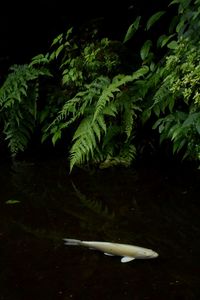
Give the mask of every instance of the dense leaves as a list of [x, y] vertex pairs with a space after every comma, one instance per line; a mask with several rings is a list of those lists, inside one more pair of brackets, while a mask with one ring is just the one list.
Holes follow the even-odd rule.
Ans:
[[[42, 142], [50, 138], [55, 146], [58, 140], [65, 140], [70, 132], [71, 140], [69, 147], [70, 171], [76, 165], [93, 164], [101, 168], [117, 165], [129, 166], [135, 158], [137, 153], [137, 147], [141, 145], [138, 138], [139, 131], [146, 121], [151, 125], [152, 131], [157, 131], [161, 142], [168, 140], [172, 146], [172, 153], [180, 152], [183, 158], [199, 160], [200, 154], [200, 0], [193, 1], [187, 0], [175, 0], [170, 3], [169, 8], [173, 5], [177, 7], [177, 14], [170, 20], [168, 33], [164, 32], [155, 41], [154, 24], [161, 22], [168, 10], [156, 12], [144, 23], [141, 16], [138, 16], [125, 33], [123, 41], [113, 41], [107, 38], [99, 38], [96, 30], [74, 32], [72, 28], [56, 37], [53, 41], [49, 53], [36, 55], [27, 66], [13, 66], [10, 73], [0, 89], [1, 124], [3, 125], [5, 137], [12, 154], [16, 154], [26, 148], [36, 125], [40, 127]], [[143, 32], [145, 37], [142, 41], [138, 51], [137, 32]], [[128, 41], [135, 40], [136, 49], [130, 49]]]
[[4, 125], [3, 131], [5, 135], [6, 140], [8, 140], [8, 146], [12, 154], [15, 155], [18, 151], [22, 151], [26, 148], [31, 136], [31, 134], [35, 128], [35, 124], [37, 117], [37, 102], [39, 95], [39, 87], [38, 78], [41, 76], [49, 76], [50, 74], [47, 70], [43, 68], [37, 69], [30, 65], [24, 65], [20, 66], [13, 66], [10, 70], [12, 71], [8, 76], [0, 90], [0, 112], [1, 110], [0, 118]]

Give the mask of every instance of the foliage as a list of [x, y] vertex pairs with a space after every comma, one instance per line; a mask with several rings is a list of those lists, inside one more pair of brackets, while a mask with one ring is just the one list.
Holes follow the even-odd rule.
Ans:
[[[136, 156], [136, 138], [138, 134], [138, 129], [148, 120], [154, 130], [158, 131], [161, 142], [167, 140], [173, 144], [173, 153], [180, 152], [184, 158], [196, 159], [200, 158], [200, 55], [200, 0], [173, 0], [169, 6], [177, 5], [177, 15], [170, 20], [168, 32], [157, 37], [156, 44], [152, 32], [155, 25], [162, 18], [166, 16], [167, 12], [161, 11], [155, 13], [144, 24], [141, 16], [137, 17], [129, 27], [122, 42], [98, 37], [97, 30], [76, 31], [71, 28], [65, 33], [59, 35], [53, 40], [49, 53], [34, 56], [29, 65], [13, 66], [9, 75], [0, 89], [0, 98], [1, 120], [11, 153], [15, 154], [25, 149], [37, 125], [41, 127], [42, 137], [42, 142], [51, 137], [54, 146], [58, 140], [65, 140], [67, 136], [71, 141], [69, 149], [70, 171], [76, 165], [94, 164], [101, 168], [117, 165], [129, 166]], [[146, 38], [141, 38], [140, 45], [135, 39], [136, 48], [131, 50], [127, 56], [128, 41], [135, 38], [135, 34], [142, 30]], [[51, 80], [47, 80], [51, 75]]]
[[84, 40], [79, 34], [75, 35], [72, 35], [74, 29], [70, 28], [66, 34], [61, 34], [53, 40], [52, 47], [52, 51], [50, 54], [50, 60], [57, 60], [61, 71], [63, 85], [71, 90], [75, 89], [77, 92], [85, 83], [89, 83], [101, 74], [102, 75], [110, 75], [118, 67], [120, 62], [119, 57], [115, 50], [117, 46], [117, 42], [112, 41], [107, 38], [103, 38], [99, 40], [96, 36], [96, 31], [90, 32]]
[[18, 200], [12, 199], [10, 199], [8, 200], [4, 203], [9, 204], [11, 205], [20, 203], [20, 201]]
[[165, 11], [160, 11], [151, 16], [147, 22], [146, 26], [146, 30], [149, 30], [154, 24], [155, 23], [165, 14]]
[[[200, 158], [200, 86], [199, 82], [200, 74], [200, 69], [199, 65], [200, 57], [199, 42], [195, 46], [187, 39], [180, 39], [176, 48], [171, 55], [166, 58], [166, 63], [164, 69], [165, 78], [163, 79], [163, 83], [159, 90], [155, 93], [154, 102], [151, 108], [159, 117], [162, 113], [164, 117], [158, 119], [154, 127], [159, 129], [161, 140], [170, 138], [173, 143], [173, 151], [180, 151], [185, 145], [185, 152], [184, 157], [189, 156], [192, 158]], [[165, 113], [168, 108], [168, 114]]]
[[[43, 140], [51, 136], [54, 145], [62, 136], [62, 132], [66, 132], [66, 128], [70, 128], [75, 127], [72, 139], [72, 145], [70, 151], [70, 171], [74, 165], [89, 163], [101, 164], [109, 167], [108, 161], [110, 161], [110, 165], [117, 164], [129, 165], [134, 158], [136, 149], [132, 143], [133, 135], [135, 128], [136, 111], [140, 110], [138, 102], [139, 96], [129, 89], [129, 84], [148, 72], [148, 68], [144, 66], [131, 75], [119, 74], [118, 71], [124, 69], [120, 65], [120, 60], [118, 52], [119, 43], [111, 41], [106, 38], [99, 40], [94, 38], [94, 33], [92, 43], [89, 38], [81, 44], [77, 42], [77, 36], [71, 37], [72, 29], [69, 29], [66, 35], [62, 34], [55, 39], [52, 44], [53, 49], [49, 56], [50, 61], [56, 61], [59, 65], [59, 69], [61, 73], [63, 94], [65, 97], [58, 113], [53, 122], [44, 129]], [[121, 142], [116, 144], [117, 139]]]
[[37, 69], [30, 65], [15, 65], [10, 68], [11, 72], [0, 89], [0, 112], [1, 110], [0, 119], [4, 125], [4, 129], [3, 131], [8, 141], [8, 145], [12, 154], [14, 155], [23, 150], [27, 147], [28, 141], [30, 140], [31, 134], [34, 130], [37, 116], [37, 102], [39, 95], [39, 85], [38, 80], [39, 76], [50, 75], [44, 68]]
[[[70, 153], [70, 168], [72, 169], [75, 164], [81, 164], [89, 162], [91, 158], [95, 163], [103, 161], [109, 157], [115, 158], [116, 154], [116, 149], [119, 156], [123, 153], [121, 164], [123, 161], [127, 164], [133, 159], [135, 150], [131, 146], [127, 148], [127, 144], [130, 144], [130, 140], [134, 129], [134, 120], [136, 116], [135, 111], [140, 109], [137, 103], [139, 99], [130, 94], [130, 90], [125, 91], [126, 85], [130, 82], [135, 80], [142, 76], [149, 70], [144, 66], [131, 75], [120, 75], [116, 76], [111, 80], [107, 77], [101, 76], [85, 86], [85, 90], [77, 93], [74, 97], [66, 102], [56, 119], [50, 127], [51, 133], [53, 133], [53, 143], [61, 136], [61, 130], [78, 120], [79, 124], [73, 136], [73, 144]], [[132, 154], [128, 160], [125, 159], [125, 149]], [[115, 142], [118, 139], [121, 141], [117, 146]], [[121, 160], [118, 157], [118, 162]]]
[[138, 29], [140, 24], [141, 16], [138, 16], [135, 20], [129, 27], [126, 33], [124, 38], [123, 43], [125, 43], [133, 37], [135, 33]]
[[[144, 119], [149, 117], [153, 111], [158, 119], [152, 128], [158, 129], [160, 136], [160, 141], [170, 139], [173, 145], [173, 153], [183, 150], [183, 158], [188, 157], [191, 159], [200, 159], [200, 85], [199, 81], [200, 77], [200, 45], [199, 38], [200, 23], [197, 19], [200, 13], [200, 1], [196, 1], [194, 6], [190, 6], [191, 1], [186, 1], [178, 0], [171, 3], [179, 3], [179, 21], [176, 26], [177, 38], [178, 39], [166, 42], [167, 47], [170, 49], [163, 62], [158, 65], [156, 70], [148, 82], [150, 90], [154, 90], [151, 104], [143, 114]], [[155, 78], [157, 82], [155, 83]]]
[[[199, 105], [200, 101], [199, 90], [200, 69], [199, 65], [200, 57], [200, 17], [200, 1], [182, 0], [173, 0], [169, 6], [177, 4], [177, 15], [170, 21], [168, 34], [164, 34], [158, 37], [157, 44], [157, 49], [151, 39], [147, 38], [141, 47], [140, 52], [141, 63], [149, 66], [150, 71], [137, 85], [133, 84], [138, 92], [141, 96], [142, 122], [154, 122], [153, 129], [157, 129], [160, 137], [160, 141], [169, 140], [173, 143], [173, 153], [181, 151], [183, 158], [187, 157], [191, 159], [200, 159], [200, 116]], [[139, 16], [128, 29], [124, 42], [132, 38], [137, 30], [141, 31], [138, 25], [142, 23]], [[145, 28], [147, 33], [152, 27], [166, 12], [160, 11], [150, 17], [147, 22]]]

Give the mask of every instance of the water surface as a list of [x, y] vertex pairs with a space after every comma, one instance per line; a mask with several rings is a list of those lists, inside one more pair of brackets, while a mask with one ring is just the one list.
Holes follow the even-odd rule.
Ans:
[[[93, 300], [114, 299], [140, 300], [144, 299], [159, 300], [181, 299], [194, 300], [200, 299], [200, 265], [199, 258], [200, 240], [199, 195], [200, 171], [184, 166], [149, 165], [141, 166], [131, 170], [123, 169], [102, 170], [91, 173], [81, 170], [77, 170], [69, 176], [66, 167], [66, 162], [61, 160], [47, 160], [49, 161], [19, 162], [1, 165], [0, 178], [1, 193], [0, 202], [0, 300], [26, 300], [89, 299]], [[100, 252], [78, 247], [67, 247], [63, 245], [62, 237], [71, 238], [128, 243], [151, 248], [159, 253], [159, 257], [152, 260], [136, 260], [129, 263], [122, 264], [119, 257], [109, 257]], [[7, 200], [20, 201], [15, 203]]]

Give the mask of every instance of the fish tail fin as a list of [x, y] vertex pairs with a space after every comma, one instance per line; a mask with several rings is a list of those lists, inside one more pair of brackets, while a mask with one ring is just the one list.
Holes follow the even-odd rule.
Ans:
[[63, 241], [64, 239], [64, 244], [67, 245], [80, 245], [81, 244], [81, 240], [71, 239], [64, 238]]

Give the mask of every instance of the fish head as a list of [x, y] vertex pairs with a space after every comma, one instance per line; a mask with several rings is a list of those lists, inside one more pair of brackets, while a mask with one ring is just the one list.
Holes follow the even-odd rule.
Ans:
[[158, 257], [159, 255], [158, 253], [150, 249], [143, 249], [140, 253], [140, 257], [142, 258], [149, 259]]

